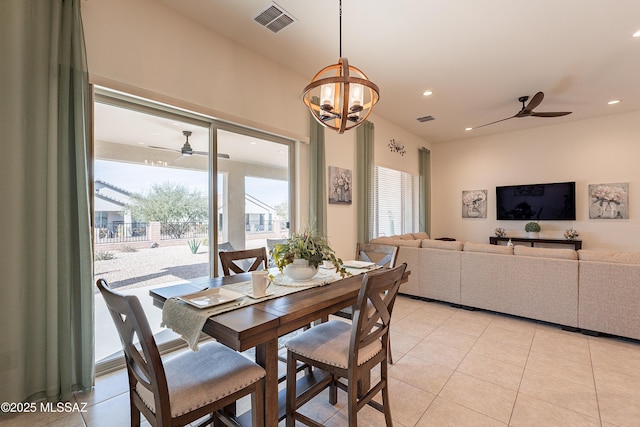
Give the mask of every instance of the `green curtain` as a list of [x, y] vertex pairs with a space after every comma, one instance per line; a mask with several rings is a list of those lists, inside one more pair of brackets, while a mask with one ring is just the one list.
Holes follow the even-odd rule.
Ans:
[[[314, 228], [323, 235], [327, 235], [327, 199], [326, 188], [327, 184], [325, 158], [325, 150], [324, 127], [310, 114], [310, 137], [309, 160], [309, 197], [310, 201], [309, 214], [309, 225]], [[318, 97], [313, 97], [312, 102], [318, 103]]]
[[94, 374], [93, 315], [94, 288], [93, 284], [88, 167], [89, 163], [91, 95], [87, 69], [79, 0], [3, 0], [0, 4], [0, 130], [3, 143], [0, 158], [0, 194], [3, 206], [0, 210], [0, 228], [4, 249], [0, 258], [0, 271], [2, 275], [2, 294], [0, 301], [0, 401], [16, 402], [45, 398], [50, 400], [69, 399], [74, 391], [91, 389]]
[[419, 231], [423, 231], [431, 235], [430, 230], [430, 151], [423, 147], [419, 149]]
[[358, 227], [357, 234], [358, 242], [368, 242], [373, 238], [374, 190], [374, 124], [367, 120], [356, 129], [357, 146], [356, 153], [357, 200], [358, 201], [357, 214]]

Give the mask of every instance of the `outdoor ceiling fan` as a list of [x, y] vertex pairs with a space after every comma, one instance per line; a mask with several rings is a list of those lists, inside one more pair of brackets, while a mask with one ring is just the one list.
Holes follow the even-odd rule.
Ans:
[[533, 117], [561, 117], [572, 113], [570, 112], [534, 112], [533, 110], [541, 103], [544, 98], [544, 92], [537, 92], [526, 106], [525, 103], [529, 98], [528, 96], [522, 96], [518, 98], [518, 101], [522, 103], [522, 109], [513, 116], [485, 124], [472, 128], [475, 129], [494, 124], [514, 118]]
[[[186, 141], [180, 150], [157, 146], [149, 146], [150, 148], [167, 150], [181, 153], [184, 156], [190, 156], [195, 155], [208, 156], [208, 152], [201, 151], [197, 151], [193, 150], [189, 142], [189, 138], [193, 133], [190, 131], [182, 131], [183, 135], [186, 137]], [[218, 153], [218, 157], [228, 159], [231, 157], [228, 154]]]

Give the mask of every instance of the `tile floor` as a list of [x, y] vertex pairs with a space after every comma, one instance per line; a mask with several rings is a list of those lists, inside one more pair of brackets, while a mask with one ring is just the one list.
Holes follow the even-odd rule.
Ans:
[[[556, 326], [478, 310], [470, 311], [440, 303], [419, 301], [399, 296], [394, 313], [391, 341], [395, 364], [389, 369], [392, 411], [395, 427], [454, 426], [640, 426], [640, 343], [609, 337], [592, 337], [562, 330]], [[126, 374], [123, 370], [98, 378], [94, 392], [87, 394], [76, 394], [75, 401], [88, 403], [88, 412], [80, 414], [32, 414], [0, 419], [0, 426], [59, 427], [112, 427], [127, 426], [129, 417]], [[344, 393], [340, 393], [340, 400], [336, 406], [328, 405], [325, 396], [320, 396], [305, 406], [305, 412], [329, 426], [345, 426], [346, 422]], [[367, 407], [360, 413], [359, 426], [384, 426], [382, 415]]]

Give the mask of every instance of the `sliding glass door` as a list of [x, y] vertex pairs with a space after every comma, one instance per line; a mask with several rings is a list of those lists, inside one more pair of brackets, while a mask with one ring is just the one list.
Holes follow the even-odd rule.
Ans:
[[[103, 278], [119, 292], [138, 296], [161, 349], [184, 345], [175, 333], [161, 327], [161, 310], [153, 306], [148, 289], [219, 275], [218, 251], [268, 246], [288, 236], [292, 217], [294, 141], [226, 123], [204, 116], [103, 89], [97, 89], [94, 103], [93, 226], [95, 279]], [[121, 344], [103, 301], [96, 288], [95, 315], [97, 373], [121, 366]]]
[[284, 139], [254, 132], [246, 129], [223, 126], [216, 129], [217, 163], [217, 231], [218, 250], [233, 250], [263, 247], [269, 248], [275, 243], [289, 237], [292, 220], [291, 208], [292, 204], [293, 142]]
[[[95, 278], [103, 278], [118, 292], [139, 296], [159, 345], [174, 340], [178, 337], [170, 331], [160, 327], [161, 311], [153, 306], [148, 293], [150, 288], [169, 285], [211, 275], [209, 248], [211, 240], [210, 222], [211, 214], [210, 168], [211, 122], [176, 110], [99, 90], [94, 107], [94, 175], [93, 225]], [[114, 326], [101, 297], [96, 292], [95, 330], [97, 368], [120, 364], [121, 346]]]

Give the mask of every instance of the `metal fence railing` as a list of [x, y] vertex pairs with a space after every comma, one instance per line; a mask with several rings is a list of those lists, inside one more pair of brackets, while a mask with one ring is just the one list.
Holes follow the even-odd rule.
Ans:
[[132, 242], [145, 241], [149, 240], [148, 233], [148, 223], [117, 223], [110, 226], [96, 226], [94, 229], [94, 243], [117, 243]]

